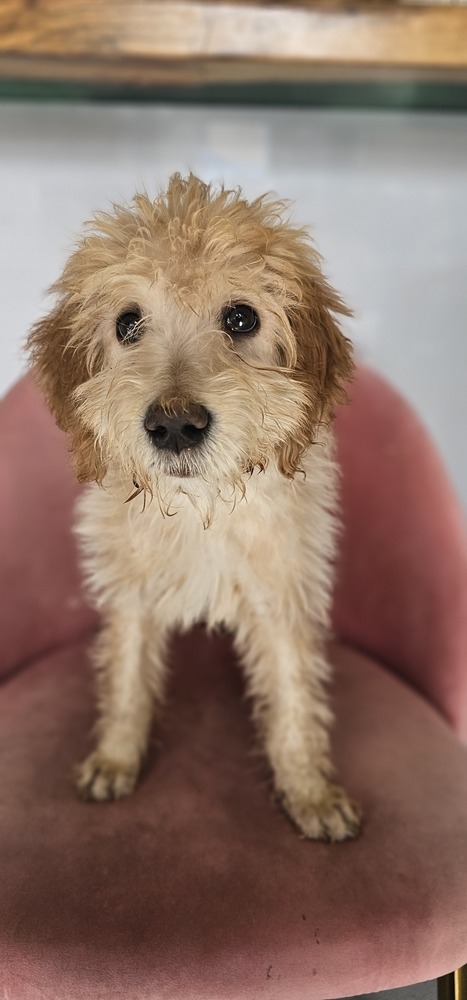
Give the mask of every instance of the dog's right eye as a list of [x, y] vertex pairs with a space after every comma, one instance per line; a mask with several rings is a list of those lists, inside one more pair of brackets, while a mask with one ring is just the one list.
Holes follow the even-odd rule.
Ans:
[[119, 341], [126, 344], [132, 344], [137, 342], [142, 332], [141, 319], [141, 315], [139, 311], [128, 311], [123, 313], [117, 318], [116, 325], [116, 334]]

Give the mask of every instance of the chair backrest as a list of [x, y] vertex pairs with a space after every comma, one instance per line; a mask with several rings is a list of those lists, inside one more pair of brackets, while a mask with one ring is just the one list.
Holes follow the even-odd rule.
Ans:
[[[334, 625], [338, 636], [380, 660], [424, 693], [443, 713], [459, 733], [467, 729], [467, 551], [463, 520], [458, 503], [429, 437], [407, 404], [376, 375], [362, 369], [350, 390], [351, 404], [340, 410], [336, 422], [339, 457], [342, 468], [342, 506], [344, 526], [337, 576]], [[83, 595], [74, 540], [71, 530], [73, 506], [79, 490], [70, 471], [65, 440], [55, 425], [30, 377], [25, 377], [0, 404], [0, 673], [5, 674], [49, 649], [75, 640], [96, 624]]]
[[50, 649], [73, 641], [92, 627], [95, 618], [86, 603], [81, 586], [75, 544], [71, 529], [73, 505], [79, 491], [69, 466], [65, 437], [55, 426], [40, 394], [29, 377], [24, 377], [0, 403], [0, 675], [4, 675]]
[[443, 713], [459, 734], [467, 735], [467, 542], [463, 512], [431, 439], [408, 404], [378, 376], [362, 368], [350, 392], [350, 404], [339, 412], [336, 422], [339, 458], [342, 468], [342, 504], [344, 520], [334, 611], [335, 630], [343, 639], [378, 658], [426, 695]]

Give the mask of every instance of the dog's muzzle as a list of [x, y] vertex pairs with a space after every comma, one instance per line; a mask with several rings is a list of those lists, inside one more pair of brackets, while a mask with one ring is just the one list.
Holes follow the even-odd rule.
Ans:
[[211, 418], [207, 409], [200, 404], [191, 404], [183, 410], [172, 410], [169, 415], [160, 404], [154, 403], [147, 408], [144, 420], [145, 429], [155, 447], [179, 454], [184, 450], [198, 447], [205, 439], [209, 430]]

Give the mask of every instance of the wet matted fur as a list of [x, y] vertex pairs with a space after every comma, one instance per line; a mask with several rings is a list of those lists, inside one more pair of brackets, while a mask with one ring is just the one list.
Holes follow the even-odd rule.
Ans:
[[[104, 622], [93, 652], [98, 670], [100, 701], [97, 748], [78, 770], [78, 789], [85, 798], [101, 801], [129, 794], [135, 785], [148, 740], [153, 710], [163, 702], [166, 670], [165, 648], [169, 634], [203, 619], [211, 629], [222, 625], [231, 630], [245, 673], [259, 732], [271, 767], [275, 788], [291, 818], [306, 837], [341, 840], [356, 834], [359, 824], [358, 810], [334, 780], [329, 741], [331, 715], [325, 690], [329, 672], [325, 654], [336, 540], [336, 471], [330, 425], [335, 404], [344, 398], [344, 384], [352, 373], [351, 348], [335, 318], [348, 310], [323, 276], [320, 259], [304, 231], [292, 227], [285, 218], [284, 205], [263, 197], [249, 204], [242, 195], [174, 174], [166, 191], [153, 201], [141, 194], [130, 205], [94, 217], [55, 286], [56, 308], [33, 328], [28, 341], [34, 368], [59, 426], [69, 435], [77, 476], [90, 484], [79, 506], [78, 527], [90, 590]], [[160, 447], [147, 429], [149, 408], [172, 417], [202, 411], [210, 418], [195, 446]], [[241, 304], [254, 311], [258, 322], [250, 334], [226, 329], [225, 312]], [[117, 337], [118, 318], [129, 313], [138, 318], [127, 339]]]

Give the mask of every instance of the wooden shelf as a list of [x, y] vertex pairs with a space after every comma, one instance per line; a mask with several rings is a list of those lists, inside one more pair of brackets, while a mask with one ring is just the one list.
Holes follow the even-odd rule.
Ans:
[[467, 7], [464, 3], [452, 4], [349, 2], [245, 2], [178, 2], [158, 0], [4, 0], [0, 5], [0, 76], [12, 78], [156, 86], [174, 86], [287, 81], [417, 79], [465, 81], [467, 77]]

